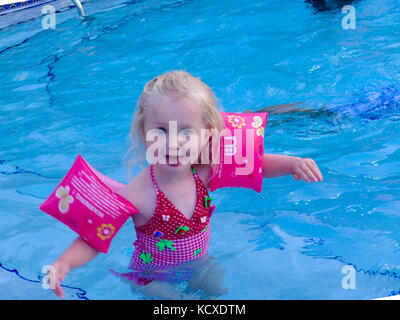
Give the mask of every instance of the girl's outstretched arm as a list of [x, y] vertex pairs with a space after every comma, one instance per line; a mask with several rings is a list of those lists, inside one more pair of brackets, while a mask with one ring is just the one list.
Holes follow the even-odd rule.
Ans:
[[307, 158], [296, 157], [283, 155], [269, 154], [264, 154], [263, 159], [263, 178], [269, 178], [276, 177], [285, 175], [290, 174], [297, 180], [306, 180], [308, 183], [313, 181], [315, 182], [323, 180], [322, 174], [313, 159]]
[[77, 237], [74, 241], [70, 246], [52, 265], [55, 270], [55, 287], [52, 291], [60, 298], [64, 297], [64, 292], [60, 284], [64, 279], [69, 272], [73, 269], [84, 265], [96, 257], [99, 251], [90, 245], [80, 237]]

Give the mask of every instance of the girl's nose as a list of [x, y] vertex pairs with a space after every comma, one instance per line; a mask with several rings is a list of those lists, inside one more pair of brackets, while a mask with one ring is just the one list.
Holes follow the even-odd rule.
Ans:
[[179, 150], [179, 146], [180, 144], [176, 135], [168, 135], [167, 138], [167, 153], [171, 155], [178, 155]]

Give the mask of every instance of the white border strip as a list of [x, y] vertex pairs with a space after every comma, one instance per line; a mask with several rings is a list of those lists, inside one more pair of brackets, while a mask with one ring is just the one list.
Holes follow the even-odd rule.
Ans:
[[2, 5], [6, 5], [15, 3], [24, 2], [23, 0], [0, 0], [0, 6]]
[[400, 295], [394, 295], [396, 296], [391, 296], [382, 298], [374, 299], [372, 300], [400, 300]]

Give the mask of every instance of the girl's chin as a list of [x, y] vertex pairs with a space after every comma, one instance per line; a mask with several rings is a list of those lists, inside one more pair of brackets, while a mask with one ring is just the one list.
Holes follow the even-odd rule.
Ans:
[[168, 166], [173, 167], [179, 167], [181, 164], [179, 162], [175, 164], [169, 163], [167, 163]]
[[191, 164], [184, 161], [182, 162], [179, 158], [169, 159], [168, 155], [167, 157], [166, 155], [164, 162], [163, 160], [160, 164], [167, 167], [174, 168], [180, 168], [188, 166], [191, 166]]
[[179, 157], [170, 158], [169, 156], [166, 156], [165, 159], [167, 165], [171, 167], [178, 167], [182, 165], [181, 161], [180, 161]]

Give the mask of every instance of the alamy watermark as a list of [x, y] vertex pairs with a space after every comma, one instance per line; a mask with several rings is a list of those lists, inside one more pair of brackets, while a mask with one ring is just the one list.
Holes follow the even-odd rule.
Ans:
[[345, 5], [342, 9], [342, 14], [346, 14], [342, 19], [342, 28], [345, 29], [356, 29], [356, 10], [354, 6], [350, 5]]
[[[356, 29], [356, 8], [351, 5], [346, 5], [342, 7], [341, 13], [346, 15], [342, 18], [341, 23], [343, 29]], [[45, 5], [42, 9], [42, 13], [44, 16], [42, 19], [42, 25], [43, 29], [56, 29], [56, 11], [53, 5]]]
[[53, 265], [44, 265], [41, 272], [46, 274], [46, 276], [42, 278], [42, 288], [45, 289], [50, 289], [54, 290], [56, 285], [56, 271]]
[[356, 289], [356, 272], [355, 268], [351, 265], [347, 265], [343, 266], [341, 273], [346, 275], [342, 278], [342, 280], [341, 284], [343, 289]]
[[45, 5], [42, 9], [41, 11], [44, 16], [42, 19], [42, 28], [45, 29], [56, 29], [56, 11], [53, 5]]
[[190, 164], [217, 164], [224, 163], [225, 165], [236, 164], [240, 164], [236, 169], [236, 175], [248, 175], [252, 173], [254, 168], [254, 158], [256, 149], [254, 144], [257, 133], [255, 129], [235, 129], [231, 130], [226, 128], [221, 130], [215, 129], [201, 129], [200, 133], [190, 129], [177, 130], [177, 121], [169, 121], [168, 130], [151, 129], [146, 132], [146, 141], [148, 145], [146, 152], [146, 159], [148, 163], [171, 164]]

